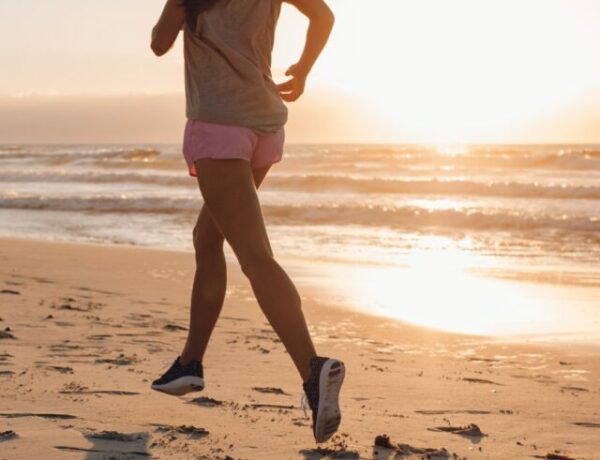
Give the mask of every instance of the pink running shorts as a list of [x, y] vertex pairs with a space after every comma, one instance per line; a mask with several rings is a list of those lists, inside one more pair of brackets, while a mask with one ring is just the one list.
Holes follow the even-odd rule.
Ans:
[[217, 124], [196, 120], [188, 120], [185, 129], [183, 145], [183, 154], [187, 164], [190, 176], [196, 176], [196, 170], [194, 162], [199, 159], [207, 158], [218, 159], [243, 159], [248, 161], [253, 169], [265, 167], [277, 162], [282, 159], [285, 136], [283, 127], [274, 134], [264, 135], [258, 135], [250, 129], [245, 127]]

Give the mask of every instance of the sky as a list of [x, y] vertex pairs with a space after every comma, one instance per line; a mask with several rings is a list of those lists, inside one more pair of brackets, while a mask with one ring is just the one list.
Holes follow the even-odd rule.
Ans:
[[[310, 77], [303, 100], [291, 105], [286, 139], [295, 142], [401, 142], [453, 143], [472, 142], [600, 143], [600, 1], [594, 0], [328, 0], [337, 18], [332, 38]], [[31, 142], [180, 142], [184, 123], [183, 66], [181, 41], [164, 58], [156, 58], [149, 49], [149, 34], [163, 6], [162, 0], [0, 0], [0, 143]], [[279, 22], [273, 59], [274, 79], [281, 80], [285, 69], [299, 58], [308, 21], [290, 6], [285, 5]]]

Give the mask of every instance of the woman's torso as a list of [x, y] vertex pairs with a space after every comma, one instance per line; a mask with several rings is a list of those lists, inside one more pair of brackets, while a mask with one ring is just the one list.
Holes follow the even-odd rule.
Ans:
[[188, 118], [229, 125], [245, 126], [260, 134], [274, 133], [287, 122], [287, 110], [271, 77], [270, 69], [275, 27], [280, 13], [281, 0], [219, 0], [213, 8], [199, 16], [196, 29], [193, 33], [186, 25], [184, 41], [185, 45], [186, 112]]

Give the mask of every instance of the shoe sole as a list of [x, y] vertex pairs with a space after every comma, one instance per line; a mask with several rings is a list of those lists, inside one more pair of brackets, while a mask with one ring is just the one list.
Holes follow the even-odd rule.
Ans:
[[338, 429], [341, 422], [341, 414], [339, 406], [339, 394], [345, 375], [345, 367], [342, 361], [330, 359], [324, 363], [320, 373], [319, 384], [319, 402], [314, 431], [315, 438], [318, 443], [327, 441]]
[[184, 376], [162, 385], [152, 384], [151, 388], [157, 391], [177, 396], [181, 396], [194, 391], [202, 391], [204, 388], [204, 381], [202, 378], [195, 376]]

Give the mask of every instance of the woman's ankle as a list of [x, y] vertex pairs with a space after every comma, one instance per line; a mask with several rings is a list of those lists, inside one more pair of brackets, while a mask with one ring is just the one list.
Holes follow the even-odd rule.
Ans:
[[202, 356], [191, 354], [184, 350], [179, 356], [179, 361], [181, 365], [185, 366], [189, 364], [190, 362], [195, 361], [202, 362]]

